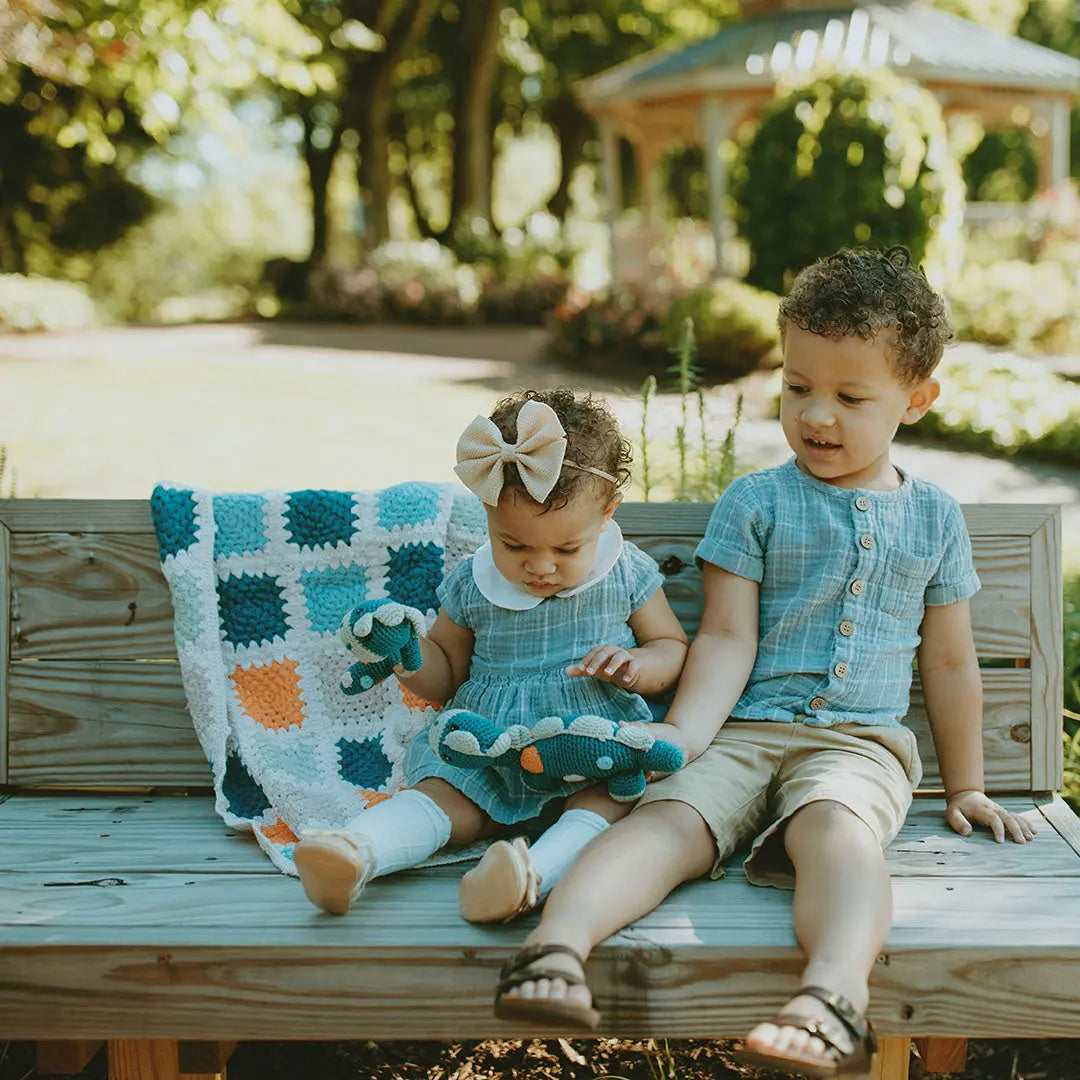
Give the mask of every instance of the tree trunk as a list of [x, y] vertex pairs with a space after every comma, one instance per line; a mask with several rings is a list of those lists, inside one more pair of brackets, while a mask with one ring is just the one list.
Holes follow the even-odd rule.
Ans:
[[585, 143], [593, 132], [593, 123], [573, 100], [564, 98], [553, 103], [550, 119], [559, 143], [561, 162], [559, 185], [548, 201], [547, 210], [559, 220], [564, 221], [569, 208], [570, 198], [569, 188], [575, 170], [585, 160]]
[[463, 10], [462, 33], [462, 54], [471, 58], [465, 85], [457, 91], [454, 109], [454, 160], [450, 218], [452, 223], [476, 214], [491, 224], [491, 199], [493, 143], [493, 92], [499, 62], [498, 47], [500, 15], [503, 5], [502, 0], [472, 0]]
[[312, 242], [308, 260], [309, 268], [317, 265], [326, 257], [328, 238], [328, 185], [333, 166], [341, 141], [343, 126], [340, 120], [332, 130], [330, 145], [322, 150], [312, 142], [316, 125], [309, 106], [303, 110], [302, 117], [304, 128], [304, 157], [309, 173], [309, 180], [312, 196]]
[[360, 137], [360, 156], [357, 168], [357, 176], [367, 227], [361, 243], [369, 250], [389, 238], [388, 204], [391, 193], [391, 178], [389, 166], [390, 116], [393, 103], [393, 76], [397, 65], [423, 35], [437, 8], [439, 0], [407, 0], [402, 3], [384, 2], [376, 24], [386, 43], [382, 52], [357, 56], [350, 62], [348, 99], [346, 117], [357, 130]]

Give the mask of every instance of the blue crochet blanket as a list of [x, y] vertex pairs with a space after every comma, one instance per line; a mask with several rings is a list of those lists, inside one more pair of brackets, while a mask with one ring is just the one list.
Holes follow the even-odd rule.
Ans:
[[437, 610], [436, 588], [448, 571], [486, 539], [486, 518], [479, 500], [460, 485], [408, 483], [371, 493], [316, 490], [228, 494], [164, 484], [154, 488], [151, 505], [164, 575], [171, 589], [176, 643], [189, 710], [212, 772], [217, 811], [230, 826], [250, 829], [277, 867], [293, 874], [292, 849], [301, 829], [338, 827], [403, 786], [402, 762], [409, 740], [433, 720], [433, 704], [416, 698], [390, 678], [365, 694], [349, 697], [340, 691], [341, 676], [352, 661], [337, 634], [343, 615], [363, 601], [386, 597], [422, 610], [433, 623]]

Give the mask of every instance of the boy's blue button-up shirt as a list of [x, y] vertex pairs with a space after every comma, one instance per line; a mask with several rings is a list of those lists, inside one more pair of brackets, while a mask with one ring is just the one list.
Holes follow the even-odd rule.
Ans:
[[829, 725], [844, 723], [900, 725], [908, 711], [913, 658], [926, 605], [946, 605], [971, 597], [979, 588], [966, 527], [958, 503], [937, 486], [907, 474], [896, 490], [844, 489], [802, 473], [793, 457], [786, 464], [738, 478], [720, 495], [696, 557], [760, 584], [758, 653], [748, 683], [732, 711], [732, 718]]

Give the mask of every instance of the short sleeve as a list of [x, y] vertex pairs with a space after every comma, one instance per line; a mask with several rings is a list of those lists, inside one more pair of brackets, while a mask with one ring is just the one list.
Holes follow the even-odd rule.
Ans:
[[437, 588], [436, 594], [442, 608], [451, 619], [460, 626], [474, 630], [473, 620], [470, 614], [472, 594], [477, 592], [472, 575], [472, 557], [469, 556], [458, 563]]
[[942, 606], [970, 598], [980, 589], [980, 583], [974, 567], [969, 536], [959, 505], [953, 501], [950, 505], [943, 527], [944, 550], [937, 570], [925, 589], [925, 605]]
[[754, 478], [748, 475], [737, 479], [726, 488], [715, 505], [703, 538], [694, 552], [699, 566], [705, 561], [741, 577], [760, 583], [764, 575], [764, 553], [765, 517]]
[[663, 584], [663, 579], [656, 561], [649, 555], [632, 543], [626, 541], [623, 546], [623, 553], [627, 563], [627, 573], [630, 595], [630, 607], [632, 613], [642, 607]]

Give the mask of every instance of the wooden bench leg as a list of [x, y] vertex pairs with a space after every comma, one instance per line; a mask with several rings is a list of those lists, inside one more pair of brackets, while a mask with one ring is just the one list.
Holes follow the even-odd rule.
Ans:
[[936, 1073], [957, 1073], [964, 1072], [966, 1068], [968, 1040], [963, 1038], [927, 1037], [913, 1040], [918, 1050], [925, 1071]]
[[40, 1076], [55, 1075], [74, 1075], [83, 1071], [104, 1043], [99, 1040], [39, 1040], [35, 1043], [36, 1055], [36, 1071]]
[[108, 1080], [179, 1080], [178, 1046], [176, 1040], [110, 1040], [108, 1044]]
[[908, 1080], [911, 1045], [911, 1040], [907, 1037], [886, 1037], [878, 1039], [878, 1050], [870, 1076], [870, 1080]]
[[225, 1070], [226, 1064], [237, 1044], [235, 1041], [181, 1041], [179, 1045], [179, 1069], [184, 1080], [225, 1080]]

